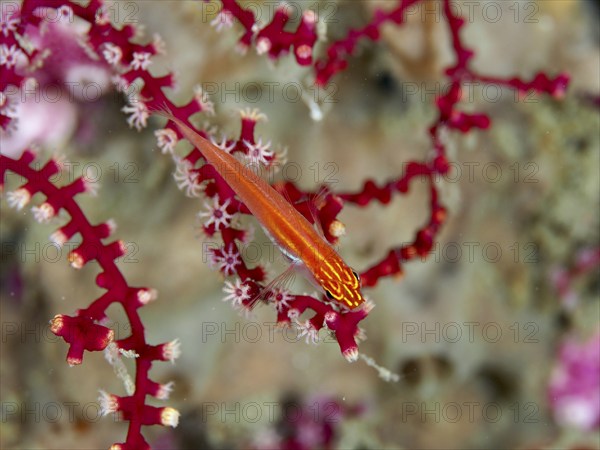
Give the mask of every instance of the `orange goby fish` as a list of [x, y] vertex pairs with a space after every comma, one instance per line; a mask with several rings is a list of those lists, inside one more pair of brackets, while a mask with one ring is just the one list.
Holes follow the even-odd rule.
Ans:
[[328, 298], [336, 301], [351, 309], [360, 306], [364, 301], [360, 288], [360, 280], [358, 274], [349, 267], [331, 245], [317, 232], [312, 224], [301, 214], [278, 192], [265, 181], [234, 157], [207, 140], [179, 119], [167, 112], [162, 111], [157, 113], [174, 122], [186, 139], [201, 152], [204, 157], [224, 179], [259, 222], [273, 241], [292, 262], [293, 266], [304, 268], [308, 273], [310, 281], [322, 288]]

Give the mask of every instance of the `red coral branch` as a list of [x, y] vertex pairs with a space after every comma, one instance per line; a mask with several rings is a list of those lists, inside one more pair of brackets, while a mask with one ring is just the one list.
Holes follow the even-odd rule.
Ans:
[[[416, 231], [413, 242], [391, 250], [384, 258], [363, 272], [361, 276], [364, 286], [374, 286], [381, 277], [402, 274], [402, 263], [418, 257], [424, 257], [428, 255], [447, 214], [445, 207], [439, 202], [437, 188], [434, 182], [436, 175], [446, 175], [450, 168], [446, 153], [446, 146], [442, 137], [444, 130], [454, 130], [464, 134], [475, 128], [488, 129], [492, 122], [486, 113], [466, 113], [459, 110], [463, 84], [471, 82], [491, 83], [525, 92], [532, 90], [538, 93], [545, 93], [559, 99], [564, 95], [569, 79], [566, 74], [560, 74], [554, 78], [549, 78], [545, 73], [539, 73], [530, 81], [524, 81], [518, 78], [496, 78], [478, 74], [469, 65], [475, 53], [465, 46], [461, 39], [460, 32], [465, 23], [464, 19], [454, 14], [450, 0], [444, 0], [443, 11], [447, 20], [453, 48], [455, 53], [455, 63], [444, 72], [450, 80], [450, 88], [436, 99], [438, 117], [429, 129], [429, 135], [432, 142], [433, 153], [431, 157], [421, 162], [412, 161], [407, 164], [405, 172], [400, 178], [392, 180], [379, 187], [371, 180], [367, 180], [360, 191], [351, 193], [338, 193], [339, 197], [358, 206], [364, 206], [375, 200], [385, 204], [389, 203], [394, 193], [407, 194], [412, 180], [418, 177], [425, 177], [430, 185], [429, 219], [425, 225]], [[398, 24], [402, 24], [402, 16], [407, 7], [414, 5], [416, 0], [401, 0], [396, 8], [387, 13], [376, 11], [372, 22], [361, 30], [351, 30], [346, 38], [332, 44], [328, 51], [328, 59], [316, 62], [317, 83], [326, 83], [333, 75], [346, 67], [346, 60], [351, 54], [359, 39], [364, 38], [377, 39], [380, 26], [390, 20]]]
[[326, 57], [319, 60], [314, 64], [315, 74], [315, 83], [320, 86], [326, 86], [333, 76], [347, 68], [348, 60], [353, 54], [356, 49], [359, 42], [364, 39], [375, 41], [379, 40], [381, 27], [388, 22], [392, 22], [400, 26], [404, 21], [405, 10], [422, 0], [400, 0], [396, 7], [387, 12], [380, 9], [376, 10], [371, 21], [362, 28], [349, 30], [345, 37], [329, 45], [326, 51]]
[[[156, 292], [146, 287], [133, 287], [128, 284], [114, 260], [124, 254], [124, 247], [120, 241], [105, 243], [114, 227], [111, 223], [92, 225], [73, 197], [85, 191], [72, 189], [72, 185], [60, 187], [54, 185], [49, 179], [59, 171], [61, 166], [54, 160], [50, 160], [43, 168], [36, 170], [33, 166], [35, 155], [27, 150], [19, 159], [12, 159], [0, 154], [0, 186], [3, 186], [7, 172], [12, 172], [23, 177], [27, 182], [16, 190], [7, 194], [9, 204], [19, 209], [25, 206], [36, 193], [45, 195], [45, 203], [32, 209], [39, 220], [46, 220], [57, 215], [61, 209], [70, 216], [70, 220], [53, 235], [54, 242], [61, 245], [76, 234], [81, 236], [81, 248], [94, 249], [83, 261], [70, 255], [71, 265], [75, 268], [81, 268], [86, 262], [96, 261], [102, 270], [96, 278], [96, 285], [107, 291], [87, 307], [76, 311], [74, 316], [56, 315], [51, 322], [51, 331], [62, 338], [69, 344], [67, 361], [71, 366], [81, 364], [84, 351], [102, 351], [113, 341], [117, 349], [134, 352], [136, 370], [135, 391], [125, 398], [104, 394], [101, 400], [103, 414], [116, 413], [129, 422], [129, 429], [125, 443], [112, 447], [117, 448], [137, 449], [149, 447], [141, 433], [141, 425], [177, 425], [178, 412], [170, 407], [157, 408], [146, 405], [147, 394], [165, 400], [169, 389], [149, 379], [149, 372], [154, 361], [174, 360], [178, 354], [178, 345], [176, 341], [156, 346], [148, 344], [145, 337], [145, 330], [137, 309], [156, 298]], [[131, 327], [131, 336], [114, 341], [114, 331], [104, 326], [107, 308], [115, 302], [123, 307]], [[80, 179], [75, 182], [85, 186], [85, 181]]]
[[237, 19], [245, 31], [239, 40], [240, 50], [245, 51], [250, 45], [254, 44], [258, 54], [268, 54], [271, 59], [276, 59], [288, 53], [293, 49], [296, 60], [299, 65], [306, 66], [312, 64], [313, 56], [313, 48], [317, 40], [317, 16], [312, 10], [305, 10], [296, 29], [292, 32], [285, 30], [291, 15], [290, 6], [284, 3], [277, 7], [270, 22], [260, 28], [253, 12], [249, 9], [242, 8], [236, 0], [221, 0], [221, 10], [213, 23], [219, 30], [224, 27], [228, 27], [232, 25], [233, 18]]

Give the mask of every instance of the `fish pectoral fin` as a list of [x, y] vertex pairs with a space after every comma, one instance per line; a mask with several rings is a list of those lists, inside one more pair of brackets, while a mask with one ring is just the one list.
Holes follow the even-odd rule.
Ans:
[[292, 263], [280, 274], [271, 281], [263, 288], [256, 295], [249, 303], [250, 307], [253, 308], [259, 300], [264, 299], [268, 300], [270, 296], [275, 295], [277, 291], [285, 291], [295, 280], [297, 268], [298, 270], [297, 264]]

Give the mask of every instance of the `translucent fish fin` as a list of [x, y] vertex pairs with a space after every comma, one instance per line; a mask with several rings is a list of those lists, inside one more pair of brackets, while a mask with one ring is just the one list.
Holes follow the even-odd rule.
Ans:
[[248, 303], [249, 307], [252, 308], [262, 299], [266, 299], [277, 290], [286, 290], [294, 281], [296, 276], [297, 264], [292, 263], [280, 274], [271, 281], [256, 294]]
[[327, 241], [321, 222], [319, 218], [319, 210], [322, 208], [326, 198], [330, 194], [330, 190], [327, 185], [322, 185], [314, 196], [311, 196], [308, 200], [309, 209], [313, 220], [313, 224], [315, 229], [320, 236], [326, 241]]
[[274, 183], [272, 187], [289, 203], [292, 205], [296, 204], [295, 203], [290, 197], [289, 193], [288, 192], [285, 188], [285, 184], [283, 183]]
[[158, 115], [166, 118], [170, 120], [173, 118], [173, 114], [166, 101], [159, 105], [153, 105], [147, 106], [149, 112], [152, 114]]
[[323, 184], [316, 193], [294, 201], [290, 197], [288, 191], [281, 185], [273, 187], [284, 197], [287, 202], [294, 206], [300, 203], [306, 203], [306, 205], [311, 217], [313, 225], [318, 234], [326, 241], [325, 234], [319, 219], [319, 209], [323, 206], [325, 199], [331, 191], [328, 186]]

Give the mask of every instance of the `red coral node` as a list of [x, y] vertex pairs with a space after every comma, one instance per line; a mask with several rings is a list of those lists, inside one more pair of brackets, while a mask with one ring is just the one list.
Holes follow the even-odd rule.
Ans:
[[63, 315], [56, 315], [50, 322], [50, 330], [56, 335], [62, 337], [70, 346], [67, 357], [67, 361], [71, 366], [81, 364], [83, 356], [84, 350], [93, 351], [99, 351], [104, 350], [109, 343], [114, 339], [114, 331], [106, 327], [94, 323], [90, 318], [79, 316], [74, 317]]

